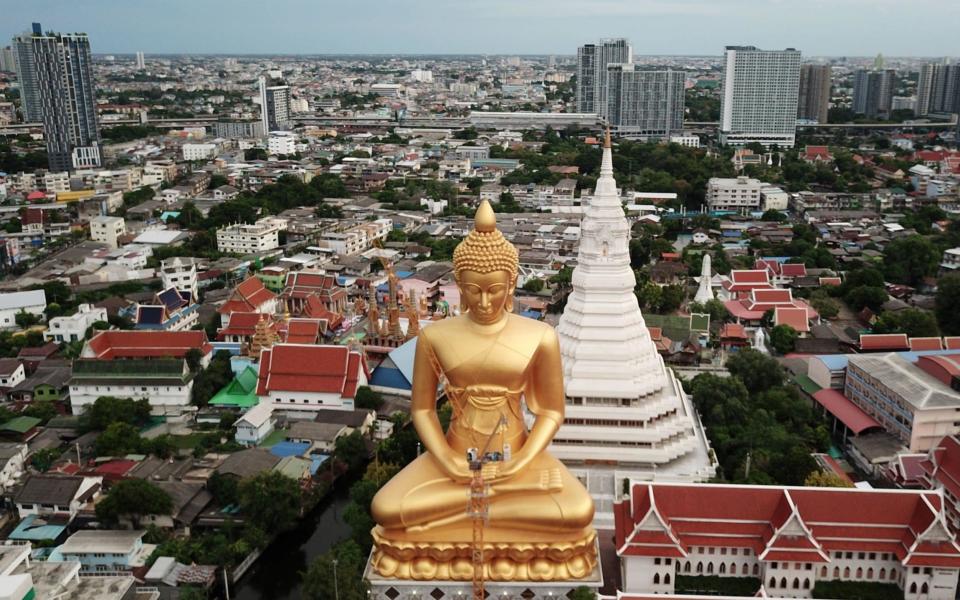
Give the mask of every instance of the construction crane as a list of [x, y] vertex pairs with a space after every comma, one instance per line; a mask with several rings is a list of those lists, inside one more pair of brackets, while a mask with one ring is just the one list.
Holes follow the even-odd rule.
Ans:
[[501, 443], [501, 451], [490, 451], [491, 442], [499, 433], [502, 442], [504, 430], [507, 424], [505, 416], [501, 415], [499, 422], [487, 439], [483, 449], [479, 451], [475, 448], [468, 448], [467, 459], [471, 475], [467, 512], [472, 522], [472, 600], [485, 600], [484, 528], [489, 516], [489, 486], [484, 479], [483, 472], [484, 465], [509, 460], [510, 449], [509, 445]]

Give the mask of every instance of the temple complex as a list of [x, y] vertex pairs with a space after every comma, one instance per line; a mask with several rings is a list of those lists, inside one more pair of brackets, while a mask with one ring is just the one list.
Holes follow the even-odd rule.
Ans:
[[596, 504], [595, 526], [599, 529], [612, 528], [615, 491], [623, 488], [625, 480], [667, 480], [691, 482], [706, 480], [715, 474], [715, 464], [699, 418], [672, 371], [666, 368], [650, 337], [633, 290], [637, 282], [630, 265], [629, 246], [630, 233], [613, 176], [611, 147], [608, 136], [603, 152], [601, 169], [594, 195], [584, 212], [577, 266], [573, 274], [571, 293], [557, 329], [562, 356], [567, 418], [551, 444], [551, 452], [569, 466], [589, 490]]

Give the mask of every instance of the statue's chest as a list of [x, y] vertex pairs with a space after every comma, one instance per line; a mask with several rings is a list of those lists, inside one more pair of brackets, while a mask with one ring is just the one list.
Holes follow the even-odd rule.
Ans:
[[522, 388], [526, 379], [535, 348], [511, 344], [499, 339], [468, 342], [442, 349], [436, 354], [441, 369], [453, 386], [463, 387], [479, 384], [497, 385], [512, 389]]

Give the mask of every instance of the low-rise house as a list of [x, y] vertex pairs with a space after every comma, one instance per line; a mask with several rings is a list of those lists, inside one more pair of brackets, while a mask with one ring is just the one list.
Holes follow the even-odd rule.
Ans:
[[229, 455], [216, 469], [217, 473], [243, 479], [255, 476], [260, 473], [271, 470], [279, 463], [280, 457], [274, 455], [268, 450], [260, 448], [249, 448]]
[[13, 500], [20, 518], [30, 515], [47, 517], [56, 516], [72, 521], [83, 506], [98, 496], [101, 492], [102, 478], [98, 477], [65, 476], [57, 475], [30, 475], [21, 488], [14, 496]]
[[54, 554], [65, 560], [80, 562], [82, 572], [101, 572], [128, 571], [145, 565], [156, 546], [142, 543], [145, 531], [103, 530], [81, 530], [70, 536], [65, 543], [55, 549]]
[[236, 430], [235, 437], [236, 443], [246, 446], [256, 446], [263, 442], [273, 431], [275, 427], [275, 420], [273, 416], [273, 406], [269, 403], [264, 402], [256, 405], [245, 412], [234, 424]]
[[85, 332], [97, 321], [107, 322], [108, 318], [106, 308], [97, 308], [90, 304], [81, 304], [73, 315], [56, 317], [49, 320], [48, 327], [43, 336], [45, 341], [66, 342], [71, 342], [85, 339]]
[[31, 375], [9, 391], [8, 396], [12, 401], [20, 403], [29, 403], [35, 401], [61, 402], [66, 400], [69, 394], [69, 381], [72, 375], [72, 367], [68, 361], [51, 360], [40, 362]]
[[348, 426], [336, 423], [327, 423], [312, 421], [296, 421], [290, 427], [286, 437], [292, 442], [311, 444], [308, 452], [318, 451], [324, 453], [330, 453], [334, 450], [337, 439], [348, 432]]
[[25, 312], [34, 316], [42, 318], [47, 305], [44, 290], [33, 290], [20, 292], [0, 293], [0, 329], [10, 329], [18, 327], [16, 321], [16, 315], [21, 312]]
[[28, 446], [23, 443], [9, 442], [7, 443], [0, 443], [0, 489], [4, 493], [8, 493], [13, 489], [25, 472], [24, 468], [28, 452]]
[[16, 359], [0, 359], [0, 396], [5, 396], [10, 390], [24, 381], [26, 377], [24, 365]]

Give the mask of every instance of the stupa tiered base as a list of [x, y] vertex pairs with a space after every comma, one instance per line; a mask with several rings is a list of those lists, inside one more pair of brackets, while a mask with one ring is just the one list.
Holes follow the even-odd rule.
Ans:
[[[504, 531], [492, 529], [485, 532], [484, 547], [484, 576], [487, 581], [558, 581], [586, 579], [597, 567], [597, 536], [593, 528], [586, 528], [580, 535], [572, 537], [567, 541], [557, 541], [555, 535], [538, 536], [535, 532]], [[429, 531], [418, 538], [407, 535], [403, 540], [392, 540], [381, 526], [373, 530], [374, 547], [370, 563], [373, 570], [382, 577], [403, 580], [426, 581], [430, 580], [471, 581], [473, 576], [472, 548], [471, 539], [469, 528], [455, 536], [448, 528], [441, 537], [454, 540], [432, 539]]]

